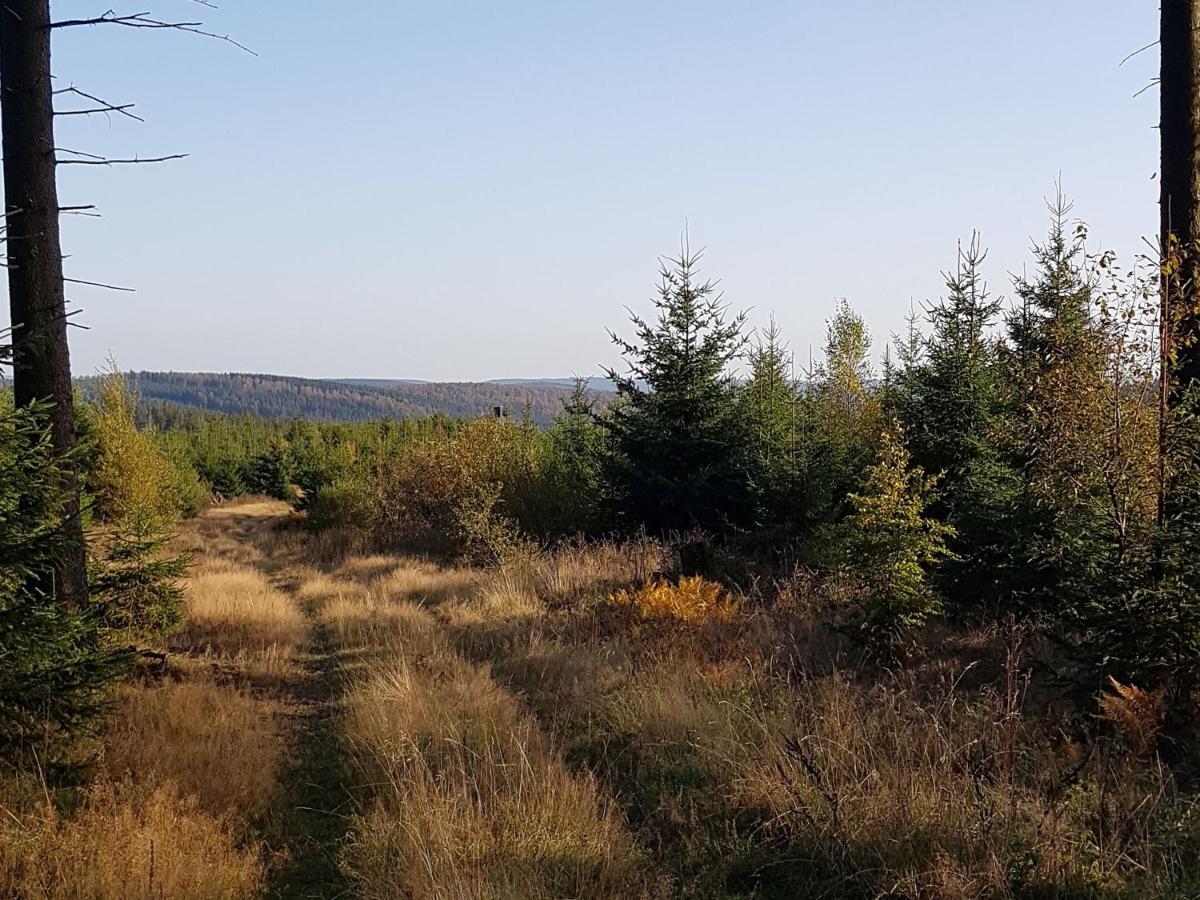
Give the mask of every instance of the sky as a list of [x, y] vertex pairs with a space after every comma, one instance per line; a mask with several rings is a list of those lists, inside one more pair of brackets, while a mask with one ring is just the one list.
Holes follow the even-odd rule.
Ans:
[[[67, 276], [135, 288], [131, 294], [68, 285], [84, 329], [71, 332], [74, 370], [86, 375], [112, 356], [122, 369], [261, 372], [307, 376], [473, 380], [591, 374], [620, 361], [605, 329], [628, 333], [627, 310], [650, 311], [659, 257], [677, 251], [685, 228], [733, 310], [749, 309], [754, 327], [774, 316], [800, 361], [819, 349], [836, 298], [844, 297], [865, 317], [880, 350], [914, 304], [938, 296], [958, 242], [978, 229], [990, 251], [986, 270], [992, 291], [1006, 296], [1046, 223], [1044, 201], [1059, 177], [1098, 246], [1131, 256], [1156, 229], [1157, 90], [1146, 90], [1158, 67], [1155, 49], [1120, 62], [1156, 37], [1158, 3], [1126, 0], [742, 0], [593, 0], [380, 1], [219, 0], [219, 10], [186, 0], [141, 0], [119, 13], [151, 10], [161, 18], [200, 19], [258, 53], [192, 35], [104, 26], [55, 32], [54, 77], [115, 102], [135, 102], [145, 125], [119, 117], [59, 118], [59, 146], [113, 156], [189, 153], [186, 159], [159, 165], [60, 168], [60, 202], [97, 204], [102, 218], [68, 216], [63, 226]], [[99, 14], [114, 1], [54, 0], [57, 18]]]

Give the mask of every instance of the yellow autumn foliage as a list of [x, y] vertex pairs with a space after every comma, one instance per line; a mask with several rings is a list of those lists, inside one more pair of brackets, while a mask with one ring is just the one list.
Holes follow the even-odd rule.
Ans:
[[96, 496], [98, 516], [106, 522], [127, 522], [143, 516], [159, 522], [168, 522], [177, 519], [184, 507], [197, 505], [189, 500], [199, 490], [195, 474], [180, 472], [149, 435], [136, 427], [134, 416], [136, 401], [120, 373], [114, 370], [102, 376], [92, 412], [92, 424], [97, 455], [90, 485]]
[[621, 590], [611, 596], [612, 603], [629, 608], [636, 617], [646, 621], [669, 622], [697, 626], [713, 623], [730, 623], [740, 611], [740, 603], [718, 584], [698, 576], [680, 578], [676, 585], [660, 578], [634, 591]]

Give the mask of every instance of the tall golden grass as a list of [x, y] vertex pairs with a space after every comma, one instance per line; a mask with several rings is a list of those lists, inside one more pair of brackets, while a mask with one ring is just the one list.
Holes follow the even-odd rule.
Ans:
[[216, 815], [227, 815], [239, 820], [252, 820], [265, 813], [276, 792], [284, 748], [277, 712], [269, 699], [258, 698], [235, 686], [217, 684], [199, 677], [188, 681], [144, 685], [127, 688], [103, 735], [102, 766], [115, 779], [132, 779], [144, 787], [172, 787], [184, 796], [194, 797], [200, 807]]
[[19, 829], [9, 825], [0, 841], [0, 895], [31, 900], [215, 900], [237, 900], [259, 896], [265, 884], [260, 850], [254, 845], [245, 846], [233, 821], [204, 812], [195, 796], [183, 796], [168, 787], [148, 789], [133, 782], [100, 782], [90, 789], [72, 816], [61, 815], [49, 802], [22, 818]]
[[493, 680], [486, 668], [473, 665], [453, 654], [443, 653], [412, 663], [404, 661], [378, 667], [349, 693], [346, 735], [356, 766], [377, 786], [365, 811], [358, 819], [346, 863], [366, 897], [608, 898], [645, 896], [646, 885], [639, 855], [619, 813], [589, 777], [571, 774], [535, 722], [521, 712], [517, 699]]
[[348, 690], [342, 724], [347, 755], [361, 782], [367, 784], [345, 853], [345, 866], [364, 898], [482, 898], [635, 897], [647, 895], [646, 868], [615, 804], [588, 774], [570, 772], [552, 742], [512, 693], [496, 682], [487, 667], [468, 660], [452, 646], [456, 631], [484, 621], [472, 607], [541, 614], [537, 599], [515, 592], [480, 591], [481, 572], [441, 568], [419, 561], [369, 558], [346, 561], [332, 577], [318, 574], [298, 588], [298, 593], [325, 597], [321, 614], [346, 651], [368, 661], [356, 670]]
[[175, 643], [193, 652], [198, 651], [232, 659], [247, 667], [269, 670], [292, 656], [306, 637], [306, 623], [303, 615], [285, 594], [274, 588], [263, 573], [242, 567], [227, 571], [201, 572], [190, 580], [185, 595], [185, 622], [175, 638]]

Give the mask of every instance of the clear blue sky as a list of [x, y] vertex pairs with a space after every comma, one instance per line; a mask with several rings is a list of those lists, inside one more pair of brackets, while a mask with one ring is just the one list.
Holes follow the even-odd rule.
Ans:
[[[61, 146], [117, 155], [190, 152], [183, 162], [118, 169], [65, 167], [60, 181], [63, 203], [98, 203], [104, 219], [69, 218], [64, 232], [69, 276], [134, 286], [134, 295], [72, 287], [89, 332], [73, 332], [75, 371], [93, 371], [110, 351], [124, 368], [473, 380], [589, 373], [616, 359], [604, 327], [624, 328], [624, 306], [647, 311], [659, 255], [676, 249], [685, 220], [734, 308], [752, 307], [756, 325], [774, 313], [800, 358], [820, 342], [835, 297], [844, 296], [866, 316], [879, 345], [901, 324], [910, 302], [936, 295], [958, 239], [979, 228], [990, 248], [989, 284], [1003, 294], [1045, 221], [1043, 200], [1060, 172], [1095, 240], [1129, 255], [1156, 226], [1157, 92], [1134, 96], [1155, 74], [1155, 50], [1119, 67], [1122, 57], [1155, 38], [1158, 3], [1111, 0], [686, 2], [379, 2], [223, 0], [216, 12], [185, 0], [157, 0], [118, 11], [152, 10], [161, 17], [198, 17], [258, 50], [257, 58], [200, 37], [106, 27], [59, 33], [54, 49], [56, 78], [117, 101], [136, 101], [147, 122], [59, 120]], [[100, 12], [113, 1], [57, 0], [58, 17]]]

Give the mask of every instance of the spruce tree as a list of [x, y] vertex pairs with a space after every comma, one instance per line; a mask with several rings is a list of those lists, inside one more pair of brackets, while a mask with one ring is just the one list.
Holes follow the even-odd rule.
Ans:
[[755, 507], [756, 525], [770, 529], [796, 522], [800, 518], [798, 485], [801, 465], [797, 435], [799, 398], [788, 351], [777, 324], [772, 320], [750, 352], [750, 376], [743, 393], [748, 470]]
[[840, 569], [851, 578], [849, 595], [856, 608], [849, 623], [870, 651], [888, 656], [902, 649], [904, 638], [941, 609], [941, 599], [929, 583], [929, 571], [947, 555], [946, 542], [955, 529], [927, 514], [938, 480], [913, 464], [904, 443], [904, 432], [895, 424], [882, 432], [878, 457], [866, 472], [862, 490], [849, 496], [853, 511], [840, 528]]
[[908, 343], [901, 348], [902, 370], [895, 376], [899, 386], [892, 396], [915, 463], [930, 472], [941, 474], [939, 498], [931, 511], [955, 528], [954, 554], [940, 570], [943, 591], [968, 603], [992, 609], [1012, 590], [1005, 563], [1010, 556], [1012, 513], [1023, 482], [1006, 444], [1012, 410], [1002, 372], [998, 346], [990, 331], [1001, 311], [1001, 302], [989, 295], [981, 270], [986, 255], [976, 235], [965, 249], [960, 246], [956, 270], [945, 275], [946, 297], [924, 310], [930, 334], [918, 337], [912, 327]]
[[556, 500], [557, 518], [553, 530], [559, 534], [594, 533], [602, 526], [603, 492], [603, 472], [605, 453], [605, 434], [597, 419], [594, 399], [589, 393], [587, 379], [576, 378], [571, 393], [563, 402], [563, 408], [550, 431], [550, 481]]
[[1047, 241], [1034, 247], [1035, 276], [1016, 280], [1018, 305], [1009, 318], [1008, 378], [1015, 405], [1013, 440], [1014, 459], [1022, 474], [1012, 566], [1025, 574], [1020, 591], [1036, 605], [1059, 607], [1088, 592], [1103, 578], [1096, 569], [1111, 553], [1113, 541], [1108, 522], [1096, 512], [1105, 505], [1106, 486], [1093, 452], [1112, 415], [1104, 385], [1108, 376], [1109, 344], [1093, 319], [1095, 283], [1088, 269], [1085, 250], [1086, 228], [1068, 223], [1072, 206], [1060, 193], [1050, 205], [1051, 219]]
[[698, 528], [713, 532], [747, 521], [748, 493], [742, 459], [744, 443], [740, 434], [739, 391], [727, 369], [743, 350], [744, 314], [727, 318], [727, 306], [713, 281], [699, 281], [697, 268], [701, 253], [693, 253], [685, 243], [678, 258], [663, 261], [654, 321], [631, 315], [636, 337], [631, 342], [611, 334], [626, 360], [627, 372], [607, 371], [617, 388], [617, 398], [604, 422], [613, 440], [614, 458], [608, 472], [622, 520], [629, 526], [643, 525], [656, 532]]
[[72, 498], [64, 484], [61, 459], [53, 444], [46, 405], [36, 404], [14, 410], [6, 399], [0, 411], [0, 746], [6, 749], [53, 738], [82, 726], [102, 708], [106, 685], [125, 670], [131, 654], [108, 646], [99, 626], [97, 605], [75, 610], [62, 605], [53, 594], [52, 585], [63, 542], [73, 540], [67, 523], [72, 515]]

